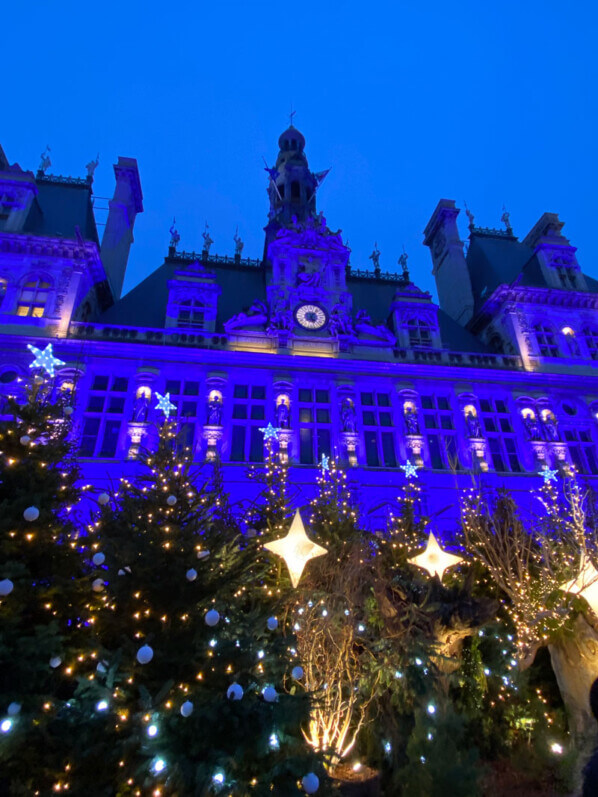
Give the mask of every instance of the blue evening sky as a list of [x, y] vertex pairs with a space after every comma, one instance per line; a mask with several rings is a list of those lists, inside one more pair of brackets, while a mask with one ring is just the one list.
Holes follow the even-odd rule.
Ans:
[[[138, 158], [146, 212], [138, 218], [125, 288], [129, 289], [163, 261], [173, 215], [181, 235], [181, 248], [200, 250], [205, 220], [215, 241], [212, 253], [233, 254], [235, 226], [245, 241], [244, 256], [261, 257], [267, 209], [266, 178], [261, 157], [275, 161], [278, 135], [287, 125], [291, 102], [296, 110], [295, 124], [306, 135], [309, 164], [314, 171], [333, 167], [320, 191], [319, 204], [332, 228], [341, 228], [351, 248], [353, 267], [370, 267], [369, 255], [377, 239], [383, 269], [394, 269], [404, 243], [413, 279], [422, 287], [433, 290], [429, 252], [422, 244], [422, 232], [440, 197], [466, 200], [480, 226], [500, 226], [501, 206], [506, 203], [516, 235], [522, 238], [545, 210], [559, 213], [585, 271], [597, 275], [595, 217], [598, 70], [596, 52], [598, 5], [594, 0], [504, 0], [500, 2], [393, 1], [217, 2], [78, 2], [42, 3], [6, 3], [2, 13], [3, 110], [0, 116], [0, 140], [10, 161], [35, 171], [46, 143], [51, 146], [52, 173], [84, 177], [86, 163], [100, 153], [94, 191], [103, 198], [113, 193], [113, 164], [119, 154]], [[463, 211], [459, 220], [465, 237], [467, 220]]]

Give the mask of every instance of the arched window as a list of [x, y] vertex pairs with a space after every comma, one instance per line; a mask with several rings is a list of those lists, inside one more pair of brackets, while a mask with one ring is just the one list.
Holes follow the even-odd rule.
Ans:
[[291, 199], [299, 199], [300, 197], [300, 185], [298, 181], [293, 181], [291, 184]]
[[409, 334], [409, 346], [432, 347], [432, 337], [430, 325], [427, 321], [417, 317], [412, 317], [407, 322], [407, 326]]
[[590, 355], [593, 360], [598, 360], [598, 329], [589, 327], [584, 327], [583, 332], [586, 346]]
[[205, 321], [204, 305], [199, 300], [187, 300], [179, 304], [177, 319], [177, 326], [182, 328], [203, 329]]
[[17, 316], [43, 317], [51, 286], [51, 284], [41, 277], [34, 276], [28, 278], [22, 288], [17, 307]]
[[541, 356], [546, 357], [559, 357], [559, 350], [553, 328], [548, 324], [537, 324], [533, 326], [539, 351]]

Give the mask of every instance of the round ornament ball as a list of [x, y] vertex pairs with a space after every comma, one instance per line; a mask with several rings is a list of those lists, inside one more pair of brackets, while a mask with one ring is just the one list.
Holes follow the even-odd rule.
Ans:
[[109, 503], [110, 498], [108, 494], [104, 492], [99, 495], [97, 500], [99, 505], [104, 506]]
[[21, 710], [21, 704], [20, 704], [16, 702], [11, 702], [7, 708], [7, 712], [9, 716], [15, 716], [19, 714]]
[[92, 583], [92, 587], [93, 591], [98, 592], [99, 592], [103, 591], [104, 587], [104, 582], [102, 578], [96, 578]]
[[138, 651], [136, 657], [139, 663], [143, 665], [149, 663], [152, 659], [154, 654], [153, 650], [150, 646], [146, 644], [141, 647]]
[[267, 619], [267, 626], [268, 630], [273, 631], [277, 629], [278, 625], [278, 621], [276, 617], [273, 616]]
[[262, 695], [265, 701], [271, 703], [276, 702], [278, 698], [278, 694], [275, 688], [271, 686], [266, 686], [262, 691]]
[[177, 497], [171, 494], [167, 497], [166, 501], [169, 506], [174, 506], [177, 502]]
[[4, 597], [10, 594], [13, 590], [14, 586], [13, 582], [9, 579], [4, 579], [0, 581], [0, 597]]
[[52, 668], [55, 669], [61, 665], [62, 661], [61, 657], [59, 656], [55, 656], [50, 659], [49, 663]]
[[302, 679], [304, 675], [304, 671], [302, 667], [297, 665], [293, 668], [291, 673], [292, 677], [296, 680], [300, 680]]
[[180, 712], [183, 717], [188, 717], [192, 714], [194, 707], [192, 702], [187, 700], [182, 704], [180, 708]]
[[31, 439], [29, 435], [24, 435], [20, 438], [20, 442], [22, 445], [26, 445], [30, 443]]
[[74, 410], [73, 407], [69, 406], [68, 406], [64, 408], [64, 411], [65, 415], [69, 416], [73, 414]]
[[30, 522], [37, 520], [39, 517], [39, 509], [34, 506], [30, 506], [24, 510], [23, 515], [24, 519]]
[[42, 376], [40, 375], [36, 375], [34, 378], [34, 384], [39, 385], [43, 384], [44, 380]]
[[316, 793], [319, 788], [319, 778], [315, 773], [311, 772], [302, 777], [302, 784], [304, 791], [308, 794], [312, 794]]
[[93, 564], [97, 566], [101, 566], [105, 561], [105, 556], [102, 552], [98, 552], [93, 556], [92, 560]]
[[238, 701], [243, 698], [244, 691], [242, 687], [237, 683], [235, 682], [229, 686], [226, 694], [228, 699]]
[[213, 627], [217, 625], [219, 621], [220, 616], [217, 610], [211, 608], [205, 615], [205, 622], [208, 626]]
[[190, 568], [186, 573], [186, 577], [189, 582], [196, 580], [197, 576], [197, 572], [194, 568]]

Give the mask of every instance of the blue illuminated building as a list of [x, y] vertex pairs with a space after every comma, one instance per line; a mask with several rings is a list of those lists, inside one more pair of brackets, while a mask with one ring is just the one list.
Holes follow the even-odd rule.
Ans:
[[[0, 391], [18, 395], [32, 359], [27, 343], [42, 351], [51, 341], [56, 358], [56, 390], [75, 391], [75, 420], [82, 468], [88, 478], [103, 487], [135, 469], [138, 449], [155, 445], [157, 423], [165, 417], [157, 405], [170, 407], [178, 425], [180, 446], [190, 446], [198, 463], [219, 456], [234, 501], [253, 496], [259, 487], [247, 477], [247, 464], [262, 462], [267, 424], [279, 429], [277, 445], [290, 463], [297, 504], [310, 500], [321, 455], [338, 457], [348, 468], [363, 507], [375, 525], [405, 479], [404, 462], [414, 462], [431, 514], [455, 503], [455, 486], [470, 486], [472, 470], [486, 485], [505, 485], [521, 495], [540, 485], [543, 466], [563, 472], [571, 463], [589, 480], [598, 475], [598, 282], [583, 273], [556, 213], [545, 213], [521, 241], [504, 213], [502, 230], [477, 227], [469, 210], [469, 241], [462, 241], [456, 221], [460, 211], [452, 200], [441, 199], [424, 229], [424, 243], [430, 250], [440, 305], [411, 280], [404, 255], [397, 274], [380, 271], [378, 252], [372, 253], [373, 271], [354, 268], [341, 233], [330, 229], [316, 206], [317, 190], [326, 174], [309, 170], [302, 135], [293, 125], [280, 136], [277, 163], [268, 172], [269, 208], [262, 259], [244, 259], [239, 238], [234, 256], [215, 255], [207, 228], [201, 252], [180, 252], [175, 228], [165, 261], [124, 297], [121, 293], [136, 217], [144, 208], [137, 161], [121, 156], [114, 167], [116, 184], [101, 242], [93, 209], [93, 163], [86, 179], [50, 176], [46, 161], [36, 174], [10, 164], [0, 148]], [[452, 522], [449, 511], [438, 522]]]

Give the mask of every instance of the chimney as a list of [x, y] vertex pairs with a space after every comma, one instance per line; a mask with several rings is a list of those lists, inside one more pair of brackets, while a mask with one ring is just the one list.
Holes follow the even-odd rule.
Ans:
[[109, 212], [101, 244], [101, 256], [115, 302], [120, 297], [131, 245], [133, 241], [133, 231], [136, 215], [143, 212], [142, 195], [138, 167], [136, 159], [119, 156], [118, 161], [114, 166], [116, 184], [113, 197], [109, 203]]

